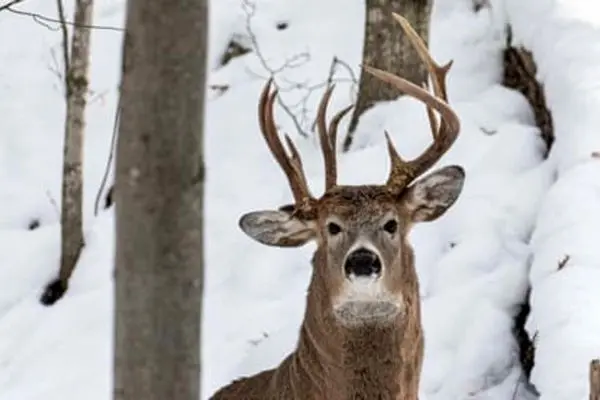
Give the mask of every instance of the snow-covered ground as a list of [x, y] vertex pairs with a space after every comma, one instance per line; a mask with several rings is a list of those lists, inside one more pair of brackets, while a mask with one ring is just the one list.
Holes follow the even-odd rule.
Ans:
[[515, 37], [531, 50], [538, 63], [539, 79], [545, 84], [547, 101], [553, 115], [556, 139], [550, 159], [558, 179], [542, 202], [531, 244], [533, 259], [529, 278], [532, 286], [532, 313], [527, 325], [529, 335], [536, 338], [536, 362], [531, 379], [546, 400], [588, 399], [588, 381], [589, 361], [600, 356], [600, 248], [596, 242], [600, 236], [600, 160], [592, 155], [600, 150], [600, 39], [600, 3], [593, 1], [548, 1], [526, 2], [518, 0], [506, 0], [506, 13], [513, 24]]
[[[588, 361], [600, 355], [600, 254], [592, 241], [600, 228], [600, 161], [590, 155], [600, 149], [600, 85], [600, 6], [581, 0], [497, 0], [475, 13], [470, 0], [436, 0], [432, 20], [430, 48], [438, 62], [455, 61], [449, 76], [449, 100], [461, 118], [462, 130], [456, 144], [439, 164], [459, 163], [468, 171], [465, 189], [457, 204], [441, 220], [418, 227], [412, 235], [422, 287], [426, 349], [421, 398], [445, 400], [476, 399], [501, 400], [529, 398], [511, 330], [514, 318], [531, 282], [533, 310], [527, 327], [538, 348], [532, 379], [545, 400], [586, 399]], [[309, 259], [314, 247], [295, 249], [266, 248], [250, 240], [238, 230], [237, 219], [243, 213], [289, 202], [289, 190], [257, 131], [256, 100], [269, 70], [276, 70], [284, 102], [291, 106], [308, 132], [323, 85], [309, 93], [305, 88], [325, 82], [334, 55], [350, 68], [338, 66], [331, 110], [353, 101], [352, 75], [359, 76], [364, 10], [363, 2], [302, 0], [272, 1], [212, 0], [209, 85], [229, 85], [224, 94], [208, 90], [206, 137], [208, 180], [206, 210], [206, 291], [203, 345], [203, 399], [234, 378], [274, 366], [293, 348], [304, 309], [304, 296], [310, 272]], [[108, 154], [117, 98], [122, 32], [117, 29], [94, 30], [92, 40], [91, 96], [85, 152], [85, 225], [87, 245], [66, 297], [50, 309], [37, 303], [42, 286], [55, 275], [59, 257], [58, 217], [64, 108], [60, 78], [60, 34], [25, 16], [0, 12], [0, 38], [0, 57], [0, 203], [0, 369], [0, 400], [107, 400], [111, 393], [112, 327], [113, 209], [94, 217], [93, 205]], [[412, 158], [431, 141], [424, 106], [414, 100], [403, 98], [373, 108], [360, 121], [353, 152], [340, 156], [341, 183], [379, 183], [386, 177], [388, 164], [382, 131], [390, 131], [400, 152]], [[524, 97], [499, 85], [506, 19], [513, 24], [515, 38], [533, 50], [555, 122], [557, 141], [549, 161], [543, 162], [544, 147]], [[315, 137], [301, 138], [292, 120], [279, 108], [277, 117], [283, 130], [292, 134], [302, 152], [311, 185], [316, 189], [324, 184]], [[95, 23], [105, 28], [122, 28], [125, 0], [103, 0], [96, 3]], [[223, 69], [216, 66], [232, 35], [260, 49], [232, 61]], [[28, 0], [15, 8], [55, 17], [54, 1]], [[30, 232], [26, 227], [35, 218], [42, 227]], [[567, 254], [571, 258], [559, 273], [558, 262]], [[74, 2], [67, 2], [69, 16]]]

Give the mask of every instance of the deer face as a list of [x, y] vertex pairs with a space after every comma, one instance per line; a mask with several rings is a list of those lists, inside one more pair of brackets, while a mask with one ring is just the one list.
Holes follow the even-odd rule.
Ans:
[[[447, 103], [445, 77], [451, 65], [439, 66], [430, 56], [425, 45], [405, 19], [394, 14], [425, 64], [432, 78], [434, 94], [390, 73], [365, 66], [365, 71], [397, 87], [400, 91], [425, 103], [434, 141], [419, 157], [410, 161], [402, 160], [386, 133], [391, 166], [389, 177], [385, 185], [374, 186], [337, 186], [336, 148], [337, 126], [350, 107], [339, 112], [332, 119], [328, 127], [325, 120], [327, 106], [333, 87], [326, 90], [318, 110], [317, 125], [325, 167], [325, 191], [322, 197], [316, 198], [311, 195], [298, 150], [287, 135], [288, 153], [279, 138], [273, 116], [273, 107], [278, 92], [270, 93], [271, 80], [265, 85], [259, 101], [259, 123], [266, 143], [288, 180], [295, 202], [278, 210], [252, 212], [243, 216], [238, 224], [246, 234], [263, 244], [284, 247], [300, 246], [314, 239], [318, 245], [313, 262], [314, 268], [311, 292], [324, 301], [343, 325], [362, 325], [372, 322], [392, 321], [403, 309], [404, 305], [418, 296], [418, 288], [411, 250], [407, 240], [408, 231], [415, 223], [433, 220], [441, 215], [454, 203], [462, 189], [464, 178], [463, 169], [457, 166], [446, 167], [419, 179], [454, 143], [460, 128], [458, 117]], [[433, 111], [439, 112], [441, 118], [438, 124]]]
[[294, 213], [293, 206], [286, 206], [279, 210], [263, 211], [248, 213], [241, 218], [240, 225], [244, 232], [261, 243], [272, 246], [300, 246], [312, 240], [318, 241], [313, 274], [329, 298], [326, 303], [331, 305], [333, 313], [341, 324], [351, 326], [372, 323], [383, 323], [391, 321], [403, 311], [404, 301], [403, 287], [405, 282], [416, 272], [405, 270], [415, 266], [401, 262], [404, 254], [413, 252], [406, 238], [411, 228], [417, 222], [434, 220], [443, 214], [456, 200], [462, 188], [464, 177], [463, 168], [453, 166], [442, 169], [416, 182], [400, 194], [393, 193], [385, 186], [339, 186], [332, 189], [316, 202], [315, 213], [309, 218]]

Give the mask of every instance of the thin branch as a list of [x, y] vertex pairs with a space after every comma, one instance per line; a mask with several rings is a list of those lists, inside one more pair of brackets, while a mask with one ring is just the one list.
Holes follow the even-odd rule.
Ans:
[[[272, 77], [286, 68], [297, 68], [310, 60], [310, 55], [306, 52], [296, 55], [290, 59], [285, 61], [280, 67], [274, 69], [269, 66], [259, 47], [257, 39], [252, 29], [252, 19], [255, 13], [255, 5], [248, 0], [244, 0], [242, 5], [246, 14], [246, 30], [253, 48], [261, 64], [265, 70], [267, 70]], [[292, 120], [298, 132], [302, 136], [307, 137], [307, 136], [298, 120], [294, 114], [289, 108], [281, 99], [278, 95], [277, 102]], [[276, 88], [279, 89], [276, 81], [275, 83]]]
[[[330, 87], [333, 83], [334, 79], [333, 78], [336, 72], [337, 66], [340, 62], [337, 56], [334, 56], [332, 59], [329, 70], [327, 78], [325, 83], [325, 87]], [[315, 118], [311, 127], [311, 131], [315, 132], [317, 121], [317, 119]]]
[[94, 208], [94, 216], [98, 216], [100, 200], [105, 189], [113, 159], [116, 145], [116, 141], [121, 110], [121, 96], [119, 95], [114, 121], [109, 154], [105, 168], [103, 177], [95, 199]]
[[0, 11], [7, 10], [9, 10], [11, 6], [17, 5], [18, 4], [24, 1], [25, 0], [11, 0], [13, 1], [9, 1], [7, 4], [0, 6]]
[[523, 376], [519, 376], [515, 385], [511, 399], [512, 400], [516, 400], [519, 388], [523, 380], [524, 380]]
[[358, 94], [358, 79], [351, 67], [348, 64], [348, 63], [336, 57], [336, 64], [342, 66], [346, 71], [350, 77], [350, 79], [353, 83], [350, 89], [351, 91], [352, 102], [355, 102]]
[[337, 61], [337, 56], [334, 56], [332, 59], [326, 81], [327, 87], [331, 86], [334, 74], [335, 74]]
[[49, 190], [46, 190], [45, 193], [51, 205], [52, 205], [56, 215], [59, 220], [60, 220], [61, 215], [60, 208], [57, 203], [55, 199], [52, 196], [52, 195]]
[[61, 87], [65, 79], [62, 72], [61, 71], [60, 64], [57, 57], [57, 51], [54, 46], [50, 48], [50, 52], [51, 60], [52, 60], [51, 65], [48, 66], [49, 71], [56, 77], [61, 84]]
[[[308, 138], [308, 134], [304, 126], [309, 125], [308, 110], [307, 104], [313, 93], [322, 88], [327, 87], [335, 82], [353, 82], [351, 89], [354, 89], [358, 81], [348, 64], [342, 61], [335, 56], [332, 61], [326, 81], [311, 85], [308, 80], [304, 82], [292, 82], [283, 77], [273, 82], [280, 93], [296, 90], [301, 90], [306, 93], [294, 104], [290, 104], [283, 101], [281, 97], [277, 97], [277, 102], [282, 109], [291, 119], [299, 135]], [[272, 67], [268, 62], [259, 45], [258, 40], [252, 29], [252, 18], [254, 17], [256, 9], [255, 4], [248, 0], [243, 0], [242, 6], [246, 16], [246, 31], [249, 41], [248, 45], [252, 48], [256, 55], [261, 66], [268, 74], [267, 78], [256, 72], [246, 68], [246, 72], [250, 74], [265, 80], [272, 78], [285, 70], [300, 67], [311, 61], [310, 54], [308, 51], [297, 54], [287, 59], [280, 65], [276, 67]], [[350, 72], [350, 79], [342, 79], [334, 77], [338, 64]], [[297, 107], [301, 107], [299, 117], [294, 111]], [[314, 125], [311, 124], [310, 130], [314, 132]]]
[[69, 73], [70, 65], [69, 47], [68, 46], [69, 42], [68, 35], [68, 29], [66, 23], [66, 19], [62, 0], [57, 0], [57, 7], [60, 24], [60, 28], [62, 33], [63, 62], [64, 64], [64, 77], [65, 85], [68, 86], [67, 81]]
[[70, 61], [69, 48], [68, 29], [66, 23], [66, 19], [63, 5], [62, 0], [57, 0], [57, 7], [62, 35], [62, 42], [63, 64], [64, 75], [63, 79], [65, 87], [65, 96], [67, 99], [69, 98], [70, 90], [69, 80], [71, 67]]
[[[46, 22], [61, 24], [61, 20], [42, 15], [37, 13], [19, 10], [11, 9], [10, 4], [2, 7], [2, 9], [6, 9], [6, 10], [15, 14], [32, 17], [36, 22], [51, 30], [55, 31], [61, 28], [59, 27], [53, 27], [47, 24]], [[105, 30], [122, 32], [125, 29], [112, 26], [97, 25], [77, 24], [71, 21], [64, 21], [64, 24], [81, 28], [88, 29]]]
[[557, 270], [562, 270], [568, 264], [571, 259], [570, 255], [566, 255], [559, 261]]

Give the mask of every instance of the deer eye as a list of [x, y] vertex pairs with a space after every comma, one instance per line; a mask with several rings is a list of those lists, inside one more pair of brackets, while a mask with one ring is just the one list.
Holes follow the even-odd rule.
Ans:
[[398, 223], [396, 220], [390, 219], [392, 220], [389, 220], [384, 224], [383, 229], [390, 234], [393, 234], [397, 232], [398, 227]]
[[342, 229], [338, 224], [331, 222], [327, 224], [327, 229], [330, 235], [334, 236], [340, 233]]

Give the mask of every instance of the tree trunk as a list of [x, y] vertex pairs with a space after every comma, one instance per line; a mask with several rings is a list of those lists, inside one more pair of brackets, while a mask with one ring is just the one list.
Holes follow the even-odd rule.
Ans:
[[[50, 283], [46, 288], [41, 300], [46, 305], [52, 304], [62, 297], [68, 286], [69, 280], [75, 268], [84, 244], [82, 211], [83, 205], [83, 178], [82, 174], [86, 100], [88, 88], [88, 82], [87, 78], [90, 54], [90, 42], [91, 30], [84, 27], [91, 25], [93, 13], [93, 0], [77, 0], [74, 18], [74, 23], [72, 43], [70, 55], [65, 54], [65, 71], [66, 111], [65, 132], [63, 150], [63, 171], [61, 217], [61, 257], [59, 275], [58, 279]], [[68, 45], [65, 34], [63, 42], [63, 52], [68, 52]]]
[[590, 395], [589, 400], [600, 400], [600, 359], [594, 359], [590, 364]]
[[[417, 53], [403, 31], [401, 26], [392, 16], [392, 11], [405, 17], [423, 40], [427, 43], [432, 0], [366, 0], [365, 29], [363, 49], [363, 63], [392, 73], [402, 77], [420, 86], [427, 81], [427, 70], [420, 60]], [[363, 113], [379, 101], [395, 100], [401, 94], [397, 89], [367, 73], [360, 72], [359, 91], [355, 107], [349, 124], [348, 133], [344, 142], [344, 151], [348, 151], [352, 143], [354, 132]]]
[[200, 337], [203, 282], [203, 222], [202, 218], [204, 182], [203, 138], [205, 78], [206, 70], [208, 8], [206, 0], [182, 0], [174, 4], [171, 0], [128, 0], [123, 54], [122, 106], [117, 147], [115, 200], [116, 212], [116, 232], [114, 400], [198, 400], [200, 393]]

